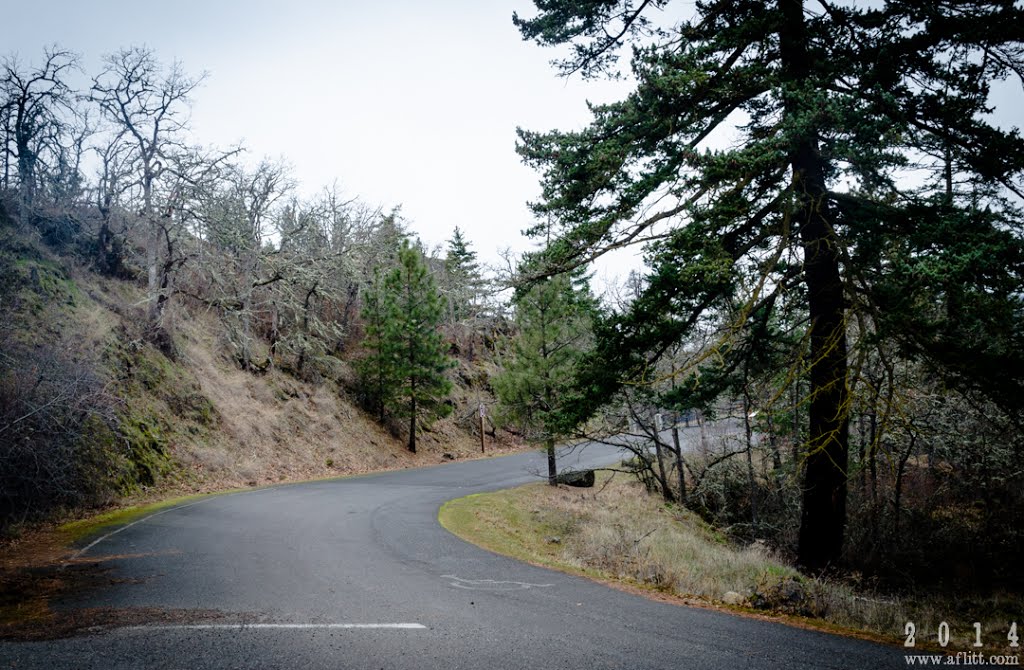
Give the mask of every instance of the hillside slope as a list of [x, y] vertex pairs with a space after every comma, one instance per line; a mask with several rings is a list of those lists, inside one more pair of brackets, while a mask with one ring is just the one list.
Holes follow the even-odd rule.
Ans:
[[[459, 428], [454, 418], [440, 421], [422, 436], [418, 455], [407, 452], [402, 441], [358, 408], [346, 387], [353, 378], [348, 363], [338, 360], [333, 377], [307, 381], [272, 367], [258, 374], [243, 371], [226, 355], [221, 324], [215, 313], [197, 304], [175, 303], [166, 320], [172, 342], [155, 346], [144, 330], [144, 293], [134, 282], [102, 277], [81, 264], [74, 253], [56, 253], [33, 234], [8, 221], [0, 225], [0, 484], [0, 531], [10, 532], [24, 523], [120, 502], [155, 498], [179, 492], [203, 491], [437, 463], [480, 453], [479, 439]], [[497, 445], [488, 437], [489, 451], [516, 448], [508, 441]]]

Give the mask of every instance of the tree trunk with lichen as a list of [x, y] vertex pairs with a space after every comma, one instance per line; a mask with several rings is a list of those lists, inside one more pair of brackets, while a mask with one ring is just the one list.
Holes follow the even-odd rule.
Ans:
[[[792, 219], [799, 230], [804, 259], [803, 279], [807, 289], [810, 324], [810, 398], [808, 416], [808, 439], [804, 462], [803, 506], [799, 536], [798, 561], [807, 570], [820, 571], [836, 563], [841, 555], [846, 518], [849, 394], [844, 292], [840, 270], [840, 244], [827, 198], [825, 163], [820, 153], [816, 133], [812, 126], [795, 140], [791, 150], [792, 186], [795, 205]], [[813, 103], [801, 97], [805, 92], [809, 66], [802, 0], [780, 0], [779, 4], [784, 23], [780, 35], [783, 77], [788, 87], [784, 113], [795, 127], [809, 112], [806, 106]]]

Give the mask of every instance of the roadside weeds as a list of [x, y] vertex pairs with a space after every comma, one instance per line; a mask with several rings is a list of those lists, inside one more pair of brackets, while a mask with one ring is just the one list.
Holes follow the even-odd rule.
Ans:
[[[840, 635], [902, 646], [906, 621], [917, 621], [916, 650], [971, 649], [974, 638], [973, 621], [981, 621], [986, 631], [986, 647], [1001, 651], [1011, 621], [1002, 615], [1019, 609], [1020, 600], [997, 597], [968, 605], [961, 598], [933, 596], [896, 598], [858, 590], [845, 582], [805, 577], [759, 543], [739, 548], [692, 513], [648, 495], [635, 482], [619, 479], [585, 490], [536, 484], [448, 501], [439, 511], [439, 522], [452, 533], [483, 548], [533, 564], [593, 579], [615, 588], [674, 604], [702, 607]], [[954, 632], [946, 649], [931, 641], [942, 620]]]

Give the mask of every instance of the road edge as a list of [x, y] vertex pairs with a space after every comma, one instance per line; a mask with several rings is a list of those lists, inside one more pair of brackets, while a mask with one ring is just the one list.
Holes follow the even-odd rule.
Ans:
[[743, 618], [772, 622], [796, 628], [879, 644], [889, 647], [902, 647], [901, 640], [866, 631], [846, 627], [815, 619], [780, 613], [772, 613], [708, 600], [697, 596], [668, 593], [641, 585], [630, 579], [618, 578], [595, 569], [585, 569], [552, 560], [543, 560], [520, 553], [512, 553], [500, 550], [454, 519], [452, 503], [517, 489], [521, 486], [461, 496], [447, 500], [438, 507], [437, 514], [438, 524], [446, 531], [459, 539], [491, 553], [525, 563], [533, 566], [587, 579], [602, 585], [664, 604], [715, 611]]

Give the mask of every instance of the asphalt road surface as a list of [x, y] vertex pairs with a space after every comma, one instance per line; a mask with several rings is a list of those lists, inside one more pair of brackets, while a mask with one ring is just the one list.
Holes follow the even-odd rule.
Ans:
[[[906, 667], [903, 650], [716, 612], [661, 603], [608, 588], [588, 580], [526, 565], [467, 544], [438, 526], [437, 508], [448, 499], [532, 481], [545, 466], [541, 454], [526, 454], [341, 480], [276, 487], [210, 498], [159, 513], [124, 528], [88, 548], [84, 556], [113, 567], [113, 583], [62, 604], [63, 608], [102, 607], [179, 612], [173, 620], [107, 629], [49, 642], [0, 642], [0, 668], [195, 669], [216, 668], [535, 669], [871, 668]], [[591, 447], [565, 460], [564, 465], [598, 464], [615, 458], [610, 447]]]

